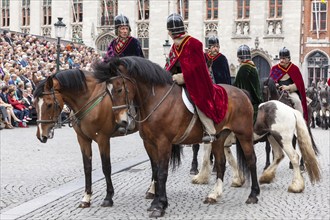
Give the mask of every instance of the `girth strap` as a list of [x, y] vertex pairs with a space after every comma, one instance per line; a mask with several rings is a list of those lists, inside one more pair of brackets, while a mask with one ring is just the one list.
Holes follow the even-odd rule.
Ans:
[[196, 122], [198, 117], [197, 118], [197, 114], [194, 114], [187, 128], [184, 133], [181, 137], [176, 143], [176, 144], [180, 144], [181, 143], [187, 138]]

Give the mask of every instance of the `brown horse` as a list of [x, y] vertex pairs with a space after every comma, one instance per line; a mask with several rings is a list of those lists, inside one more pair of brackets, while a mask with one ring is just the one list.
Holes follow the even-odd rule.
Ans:
[[[201, 142], [203, 132], [202, 123], [198, 120], [194, 120], [194, 115], [186, 108], [181, 96], [182, 88], [174, 83], [169, 73], [164, 70], [158, 65], [148, 60], [137, 57], [113, 58], [109, 64], [99, 63], [94, 66], [95, 76], [100, 82], [107, 81], [112, 83], [111, 95], [113, 102], [115, 119], [118, 124], [123, 125], [127, 124], [127, 115], [136, 116], [129, 111], [131, 105], [135, 105], [137, 112], [137, 117], [135, 119], [139, 125], [139, 131], [149, 156], [151, 159], [153, 178], [155, 182], [155, 196], [148, 211], [152, 211], [149, 217], [158, 217], [163, 216], [168, 205], [166, 190], [166, 184], [168, 173], [169, 161], [173, 144], [192, 144]], [[222, 85], [228, 93], [228, 109], [224, 119], [221, 123], [216, 125], [217, 135], [217, 140], [212, 143], [212, 152], [214, 153], [217, 172], [217, 180], [215, 188], [208, 196], [205, 201], [207, 203], [215, 203], [217, 198], [222, 192], [222, 186], [225, 169], [224, 142], [231, 131], [234, 132], [240, 143], [238, 152], [242, 154], [239, 161], [244, 171], [250, 171], [252, 181], [251, 192], [246, 203], [257, 203], [257, 196], [260, 192], [257, 178], [256, 165], [256, 158], [253, 146], [253, 109], [250, 101], [247, 95], [239, 89], [228, 85]]]
[[71, 108], [74, 114], [69, 117], [74, 129], [81, 149], [85, 175], [85, 194], [79, 206], [82, 208], [89, 207], [92, 193], [92, 152], [91, 145], [93, 140], [98, 144], [102, 163], [102, 167], [106, 182], [107, 188], [107, 194], [101, 206], [112, 206], [114, 191], [111, 178], [110, 147], [110, 137], [118, 136], [117, 127], [114, 120], [114, 116], [112, 112], [112, 102], [105, 83], [98, 83], [93, 77], [92, 73], [74, 69], [60, 72], [39, 83], [34, 94], [35, 98], [35, 104], [38, 116], [37, 137], [42, 143], [46, 143], [48, 139], [53, 137], [53, 130], [57, 123], [64, 105], [65, 104]]

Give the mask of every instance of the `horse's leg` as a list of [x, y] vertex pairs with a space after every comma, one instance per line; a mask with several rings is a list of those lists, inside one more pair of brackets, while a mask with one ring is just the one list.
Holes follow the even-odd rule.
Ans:
[[246, 202], [248, 204], [254, 204], [258, 202], [258, 198], [256, 197], [260, 194], [260, 190], [257, 177], [256, 163], [257, 161], [254, 149], [252, 137], [253, 136], [252, 134], [250, 139], [248, 135], [249, 134], [236, 134], [236, 136], [238, 140], [236, 144], [237, 146], [238, 152], [243, 151], [246, 160], [247, 166], [248, 167], [250, 171], [252, 184], [251, 188], [251, 192]]
[[212, 149], [212, 145], [210, 144], [203, 144], [204, 148], [204, 153], [203, 157], [202, 166], [200, 171], [197, 175], [193, 177], [192, 182], [192, 183], [197, 184], [207, 184], [209, 180], [210, 174], [210, 159], [209, 155], [210, 155]]
[[230, 147], [225, 147], [224, 150], [225, 155], [226, 159], [231, 167], [233, 172], [233, 177], [231, 186], [234, 187], [240, 187], [244, 184], [245, 180], [244, 174], [243, 174], [239, 168], [235, 159], [233, 155], [232, 154]]
[[[156, 177], [154, 178], [155, 182], [155, 197], [151, 204], [151, 207], [147, 209], [152, 211], [152, 213], [148, 216], [151, 217], [155, 217], [153, 218], [161, 217], [165, 214], [165, 210], [168, 206], [168, 202], [166, 192], [166, 185], [168, 174], [168, 167], [172, 148], [172, 144], [167, 141], [163, 140], [162, 142], [160, 139], [157, 145], [157, 157], [162, 159], [157, 161], [158, 168]], [[180, 157], [180, 155], [176, 155], [174, 156]]]
[[284, 155], [280, 145], [279, 144], [275, 139], [272, 135], [268, 136], [268, 139], [272, 147], [273, 151], [274, 158], [272, 162], [269, 167], [265, 170], [264, 171], [260, 177], [259, 181], [261, 185], [262, 184], [268, 184], [272, 182], [275, 176], [275, 174], [277, 167], [281, 161], [284, 157]]
[[265, 143], [266, 159], [266, 161], [264, 169], [265, 170], [269, 167], [270, 163], [270, 156], [271, 148], [270, 144], [268, 140], [266, 140]]
[[84, 196], [79, 205], [79, 208], [85, 208], [90, 207], [90, 203], [92, 194], [92, 151], [91, 146], [92, 140], [89, 139], [85, 137], [83, 137], [77, 133], [77, 138], [81, 149], [83, 162], [85, 178], [85, 192]]
[[212, 152], [214, 156], [214, 163], [216, 167], [217, 174], [216, 183], [211, 193], [209, 193], [207, 197], [204, 201], [204, 203], [207, 203], [212, 204], [216, 203], [218, 197], [222, 195], [223, 189], [223, 179], [226, 167], [226, 158], [224, 152], [224, 144], [225, 140], [230, 133], [229, 129], [221, 132], [220, 138], [212, 143]]
[[199, 144], [194, 144], [192, 145], [193, 155], [193, 159], [191, 165], [190, 173], [191, 175], [195, 175], [198, 174], [199, 170], [198, 172], [198, 153], [200, 146]]
[[146, 142], [144, 142], [144, 146], [149, 157], [151, 165], [152, 170], [152, 174], [151, 183], [146, 193], [145, 198], [148, 199], [154, 199], [155, 193], [155, 180], [157, 169], [157, 165], [154, 163], [156, 151], [154, 151], [155, 147], [154, 146], [149, 144]]
[[114, 190], [111, 177], [111, 169], [110, 150], [110, 141], [109, 137], [104, 137], [103, 140], [99, 141], [98, 142], [99, 148], [102, 164], [102, 170], [105, 177], [107, 188], [107, 192], [106, 196], [101, 205], [103, 207], [111, 207], [113, 206], [113, 202]]
[[299, 166], [299, 156], [298, 154], [291, 144], [292, 144], [290, 141], [286, 142], [283, 141], [283, 149], [286, 153], [290, 160], [292, 164], [294, 173], [294, 177], [288, 189], [289, 192], [298, 193], [302, 192], [303, 191], [305, 186], [303, 177], [302, 177]]

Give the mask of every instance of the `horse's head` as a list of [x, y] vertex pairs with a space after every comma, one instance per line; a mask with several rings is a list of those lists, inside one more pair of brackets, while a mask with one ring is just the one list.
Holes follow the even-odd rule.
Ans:
[[306, 96], [312, 100], [312, 102], [317, 102], [317, 100], [318, 96], [316, 88], [312, 86], [311, 86], [307, 88], [306, 91]]
[[329, 88], [325, 86], [324, 87], [320, 87], [319, 94], [319, 98], [321, 105], [328, 105], [330, 100], [329, 99], [329, 90], [328, 92]]
[[48, 77], [45, 81], [39, 84], [36, 90], [35, 95], [35, 99], [34, 104], [36, 109], [37, 115], [37, 131], [36, 136], [42, 143], [46, 143], [48, 139], [53, 138], [53, 134], [54, 128], [57, 123], [61, 113], [64, 103], [61, 95], [59, 91], [59, 85], [57, 81], [52, 77]]
[[125, 128], [125, 131], [131, 128], [127, 127], [133, 123], [131, 123], [136, 115], [135, 108], [133, 102], [133, 100], [136, 94], [136, 82], [132, 79], [127, 76], [126, 69], [122, 66], [120, 66], [110, 79], [109, 84], [110, 82], [110, 94], [112, 99], [112, 103], [113, 107], [112, 107], [116, 122], [121, 128]]

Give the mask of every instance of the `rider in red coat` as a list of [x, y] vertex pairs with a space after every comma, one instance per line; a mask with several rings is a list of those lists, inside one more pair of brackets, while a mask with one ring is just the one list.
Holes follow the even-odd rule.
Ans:
[[302, 113], [307, 123], [308, 119], [308, 115], [306, 98], [305, 87], [301, 72], [298, 67], [291, 62], [290, 53], [288, 49], [284, 47], [284, 48], [280, 50], [279, 55], [280, 59], [280, 63], [272, 67], [270, 74], [270, 76], [275, 82], [279, 84], [281, 90], [285, 90], [289, 92], [289, 96], [294, 103], [294, 108]]
[[192, 100], [197, 107], [197, 112], [206, 132], [202, 140], [205, 143], [214, 141], [216, 132], [214, 125], [220, 123], [223, 119], [227, 111], [228, 99], [226, 91], [221, 87], [215, 84], [213, 84], [205, 61], [202, 42], [186, 34], [182, 17], [178, 14], [173, 13], [167, 18], [167, 27], [169, 36], [173, 39], [174, 43], [169, 54], [170, 62], [166, 64], [166, 70], [171, 71], [179, 62], [182, 73], [180, 73], [173, 75], [173, 79], [179, 84], [185, 84], [186, 87], [190, 95]]

